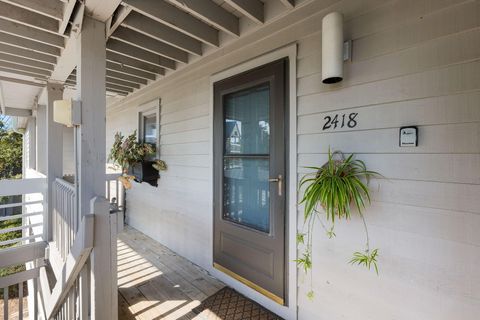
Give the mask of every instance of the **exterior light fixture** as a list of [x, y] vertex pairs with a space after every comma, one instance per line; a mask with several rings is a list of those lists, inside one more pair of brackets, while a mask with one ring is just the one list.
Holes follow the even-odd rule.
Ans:
[[58, 100], [54, 101], [53, 106], [53, 121], [59, 123], [68, 127], [76, 126], [81, 124], [81, 105], [80, 101], [75, 101], [70, 99], [68, 100]]
[[[343, 62], [350, 59], [349, 54], [350, 41], [344, 44], [343, 31], [343, 15], [338, 12], [332, 12], [325, 16], [322, 21], [322, 83], [329, 84], [337, 83], [343, 80]], [[346, 55], [344, 55], [344, 46], [347, 48]]]

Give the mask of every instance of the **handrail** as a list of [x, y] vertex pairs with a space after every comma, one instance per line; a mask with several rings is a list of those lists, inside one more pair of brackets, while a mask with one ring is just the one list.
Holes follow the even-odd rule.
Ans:
[[[89, 256], [89, 254], [93, 247], [94, 215], [87, 215], [82, 219], [81, 224], [71, 250], [66, 258], [60, 271], [57, 275], [57, 283], [46, 300], [46, 306], [47, 318], [50, 318], [59, 307], [66, 296], [74, 284], [78, 276]], [[44, 283], [45, 287], [48, 284]], [[48, 295], [49, 290], [46, 290]]]
[[46, 178], [32, 178], [30, 179], [8, 179], [0, 180], [0, 196], [9, 196], [25, 194], [36, 193], [45, 193], [47, 185], [46, 184]]

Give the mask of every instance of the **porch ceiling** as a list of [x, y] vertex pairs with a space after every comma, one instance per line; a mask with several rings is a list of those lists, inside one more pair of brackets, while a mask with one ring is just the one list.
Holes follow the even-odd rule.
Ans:
[[61, 81], [73, 89], [76, 84], [75, 66], [68, 57], [75, 51], [69, 50], [70, 34], [80, 27], [84, 13], [106, 22], [107, 71], [106, 78], [107, 94], [125, 96], [160, 78], [177, 70], [209, 53], [213, 52], [268, 22], [277, 18], [295, 7], [295, 0], [84, 0], [0, 0], [0, 83], [5, 82], [18, 84], [16, 91], [9, 85], [9, 92], [3, 95], [4, 105], [19, 105], [9, 97], [18, 91], [23, 92], [28, 107], [32, 107], [40, 86], [44, 85], [49, 80]]

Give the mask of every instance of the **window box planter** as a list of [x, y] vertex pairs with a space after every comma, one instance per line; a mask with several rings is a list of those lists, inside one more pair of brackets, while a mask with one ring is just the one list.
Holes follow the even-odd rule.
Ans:
[[145, 161], [138, 162], [129, 168], [129, 174], [135, 177], [134, 180], [140, 183], [145, 182], [151, 185], [156, 187], [158, 186], [159, 172], [152, 165], [156, 162], [152, 161], [144, 160]]

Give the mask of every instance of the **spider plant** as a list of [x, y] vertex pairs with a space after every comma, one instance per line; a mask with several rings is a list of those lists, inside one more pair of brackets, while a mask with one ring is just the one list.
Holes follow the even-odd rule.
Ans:
[[[370, 192], [368, 185], [370, 178], [381, 175], [376, 172], [367, 170], [365, 163], [359, 159], [355, 159], [353, 154], [345, 158], [342, 152], [332, 152], [328, 150], [328, 160], [322, 167], [306, 167], [315, 171], [303, 177], [300, 182], [300, 187], [306, 187], [300, 204], [304, 204], [304, 232], [297, 234], [297, 242], [304, 245], [304, 251], [301, 258], [296, 260], [297, 264], [302, 267], [307, 274], [312, 267], [312, 234], [315, 221], [319, 220], [329, 238], [335, 237], [334, 226], [336, 220], [344, 219], [348, 220], [351, 216], [352, 208], [355, 207], [363, 222], [366, 236], [366, 249], [360, 252], [355, 252], [350, 264], [365, 265], [369, 270], [372, 266], [378, 274], [377, 258], [379, 249], [370, 250], [370, 244], [367, 226], [363, 214], [366, 204], [370, 203]], [[322, 220], [323, 214], [332, 227], [328, 228]], [[308, 296], [313, 298], [313, 292], [309, 291]], [[340, 159], [335, 159], [335, 156], [340, 156]]]

